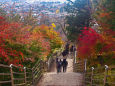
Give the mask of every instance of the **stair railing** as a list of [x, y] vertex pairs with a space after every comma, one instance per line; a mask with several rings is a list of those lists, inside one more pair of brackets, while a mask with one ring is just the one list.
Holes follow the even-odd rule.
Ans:
[[[43, 76], [44, 72], [47, 72], [48, 71], [47, 67], [48, 69], [48, 65], [47, 63], [49, 62], [44, 62], [41, 60], [39, 60], [33, 67], [33, 68], [22, 67], [18, 66], [12, 64], [8, 66], [9, 65], [6, 65], [0, 64], [0, 86], [2, 85], [3, 86], [19, 86], [19, 85], [23, 86], [27, 85], [28, 86], [33, 86], [31, 85], [35, 86], [41, 78]], [[51, 62], [48, 63], [51, 65]]]
[[74, 56], [73, 63], [73, 72], [78, 72], [83, 73], [87, 70], [86, 69], [87, 60], [78, 60], [77, 57], [77, 51], [74, 51], [73, 56]]
[[115, 86], [115, 66], [114, 65], [112, 66], [108, 66], [107, 65], [100, 67], [96, 68], [92, 67], [86, 71], [85, 76], [85, 86]]
[[[31, 82], [32, 78], [32, 70], [29, 68], [24, 67], [16, 66], [12, 64], [10, 66], [6, 65], [0, 64], [0, 86], [2, 85], [3, 86], [17, 86], [21, 85], [22, 86], [27, 85], [31, 85], [32, 84], [32, 80]], [[5, 72], [3, 71], [1, 70], [5, 70]]]

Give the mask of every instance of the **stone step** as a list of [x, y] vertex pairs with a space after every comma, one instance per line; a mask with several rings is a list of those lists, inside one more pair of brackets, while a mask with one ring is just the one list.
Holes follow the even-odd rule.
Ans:
[[45, 74], [43, 80], [41, 84], [37, 86], [83, 86], [83, 75], [79, 73], [75, 73], [71, 72], [72, 73], [58, 73], [60, 74], [54, 73], [49, 73]]

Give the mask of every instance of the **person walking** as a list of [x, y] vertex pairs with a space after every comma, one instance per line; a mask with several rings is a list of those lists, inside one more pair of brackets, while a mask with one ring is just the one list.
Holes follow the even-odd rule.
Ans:
[[65, 59], [68, 53], [67, 49], [66, 51], [65, 49], [62, 53], [62, 55]]
[[66, 60], [67, 59], [63, 59], [62, 65], [63, 67], [63, 72], [66, 72], [68, 63]]
[[56, 65], [58, 62], [58, 58], [56, 58]]
[[73, 50], [74, 52], [77, 51], [76, 47], [74, 46], [73, 45]]
[[73, 44], [70, 49], [70, 54], [72, 58], [73, 56], [74, 48]]
[[66, 59], [69, 53], [69, 44], [68, 42], [65, 46], [65, 48], [63, 52], [62, 53], [62, 57], [63, 55], [64, 59]]
[[56, 58], [56, 67], [58, 73], [58, 58]]
[[73, 52], [74, 50], [74, 46], [72, 45], [70, 49], [70, 52]]
[[65, 47], [65, 49], [68, 56], [69, 53], [69, 45], [71, 44], [67, 43]]
[[62, 62], [60, 58], [60, 61], [57, 61], [57, 73], [61, 72]]

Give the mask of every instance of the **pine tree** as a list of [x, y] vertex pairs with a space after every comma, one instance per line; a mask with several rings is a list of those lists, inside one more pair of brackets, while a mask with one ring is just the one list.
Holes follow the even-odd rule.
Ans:
[[68, 23], [69, 25], [66, 29], [68, 32], [68, 39], [70, 39], [72, 41], [76, 40], [79, 35], [80, 34], [82, 29], [84, 28], [82, 27], [89, 27], [90, 17], [91, 13], [90, 9], [91, 11], [90, 1], [88, 0], [76, 0], [73, 2], [70, 0], [68, 0], [68, 2], [65, 8], [66, 12], [67, 10], [68, 16], [66, 16], [67, 21], [67, 25]]

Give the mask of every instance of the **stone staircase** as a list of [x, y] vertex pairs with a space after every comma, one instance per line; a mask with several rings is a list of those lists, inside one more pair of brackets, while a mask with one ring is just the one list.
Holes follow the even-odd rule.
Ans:
[[[56, 62], [53, 63], [55, 64], [52, 64], [53, 68], [52, 71], [48, 72], [50, 73], [45, 73], [41, 80], [40, 80], [38, 85], [36, 86], [84, 86], [83, 82], [84, 84], [83, 80], [84, 82], [83, 75], [84, 74], [78, 73], [73, 72], [73, 60], [72, 55], [68, 55], [67, 62], [68, 60], [68, 65], [67, 70], [64, 74], [63, 72], [57, 74], [56, 69], [56, 63], [55, 65]], [[64, 57], [60, 56], [59, 59], [62, 59]]]
[[43, 79], [42, 79], [40, 84], [36, 86], [84, 86], [83, 83], [83, 75], [79, 73], [70, 72], [68, 73], [69, 72], [65, 73], [60, 73], [58, 74], [54, 72], [50, 73], [48, 73], [44, 74]]

